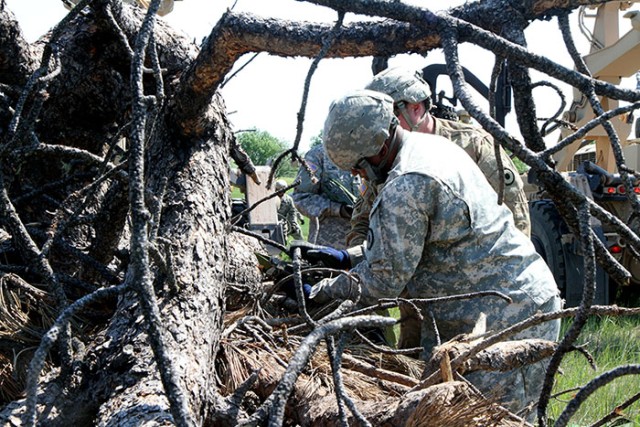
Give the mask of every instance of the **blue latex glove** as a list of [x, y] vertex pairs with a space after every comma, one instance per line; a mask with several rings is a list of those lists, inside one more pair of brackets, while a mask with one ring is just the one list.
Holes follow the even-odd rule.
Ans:
[[306, 299], [308, 300], [311, 293], [312, 287], [311, 285], [305, 283], [304, 285], [303, 283], [303, 293]]
[[321, 247], [317, 249], [307, 250], [306, 259], [310, 261], [316, 260], [322, 262], [326, 267], [338, 269], [349, 269], [351, 266], [349, 255], [346, 250], [340, 250], [330, 247]]
[[351, 263], [349, 255], [346, 250], [339, 250], [331, 247], [312, 244], [305, 241], [297, 240], [292, 242], [290, 248], [292, 253], [296, 247], [301, 249], [302, 258], [312, 262], [315, 261], [320, 262], [326, 266], [326, 267], [338, 269], [347, 269], [351, 268]]
[[[297, 299], [294, 280], [288, 280], [279, 287], [289, 298], [296, 300]], [[308, 301], [311, 293], [312, 287], [311, 285], [304, 283], [303, 286], [303, 293], [306, 301]]]

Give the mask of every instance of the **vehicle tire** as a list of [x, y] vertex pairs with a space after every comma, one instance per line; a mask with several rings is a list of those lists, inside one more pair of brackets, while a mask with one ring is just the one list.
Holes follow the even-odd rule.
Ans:
[[561, 238], [564, 233], [568, 230], [566, 225], [551, 201], [547, 200], [537, 200], [529, 203], [531, 226], [531, 239], [536, 250], [546, 262], [554, 277], [563, 299], [565, 295], [567, 278], [565, 254]]

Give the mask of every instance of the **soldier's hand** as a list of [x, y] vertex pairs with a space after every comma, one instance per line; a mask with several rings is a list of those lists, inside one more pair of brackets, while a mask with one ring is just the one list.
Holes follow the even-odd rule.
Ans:
[[320, 262], [327, 267], [339, 269], [347, 269], [351, 268], [351, 263], [349, 255], [346, 250], [339, 250], [331, 247], [312, 244], [305, 241], [295, 240], [291, 242], [290, 246], [291, 256], [295, 247], [300, 248], [302, 256], [305, 259], [312, 262]]
[[[288, 297], [292, 299], [297, 300], [294, 278], [290, 278], [281, 284], [280, 288]], [[302, 287], [302, 292], [305, 300], [308, 300], [312, 289], [311, 285], [304, 283]]]

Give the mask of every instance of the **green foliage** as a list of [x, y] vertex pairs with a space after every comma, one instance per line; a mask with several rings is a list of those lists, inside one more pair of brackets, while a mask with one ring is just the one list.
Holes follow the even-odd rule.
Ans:
[[[592, 318], [588, 321], [576, 345], [583, 345], [594, 356], [596, 371], [592, 370], [584, 356], [577, 352], [566, 355], [561, 365], [562, 374], [557, 375], [553, 392], [557, 394], [561, 391], [583, 386], [597, 376], [616, 367], [636, 363], [640, 360], [640, 317], [614, 317]], [[640, 382], [636, 376], [630, 375], [618, 378], [595, 392], [581, 406], [571, 421], [571, 425], [584, 426], [593, 424], [611, 412], [619, 405], [640, 391]], [[575, 390], [552, 399], [549, 410], [550, 421], [555, 421], [567, 404], [575, 394]], [[621, 411], [622, 420], [626, 419], [629, 425], [640, 425], [640, 402], [636, 401], [633, 405]], [[562, 331], [565, 333], [571, 321], [564, 321]]]
[[255, 165], [267, 165], [269, 161], [275, 158], [281, 153], [287, 149], [287, 144], [265, 131], [252, 131], [248, 132], [243, 132], [238, 134], [237, 137], [239, 143], [246, 152]]
[[512, 157], [513, 162], [516, 167], [519, 174], [523, 174], [523, 173], [528, 171], [529, 170], [529, 166], [527, 165], [522, 161], [518, 158], [514, 156], [515, 157]]
[[316, 136], [312, 137], [310, 140], [310, 148], [312, 148], [318, 146], [322, 144], [322, 132], [321, 132]]
[[[245, 151], [255, 165], [259, 166], [263, 165], [267, 165], [274, 161], [278, 156], [289, 148], [288, 144], [265, 131], [256, 130], [258, 131], [242, 132], [237, 135], [238, 142]], [[291, 164], [290, 159], [283, 159], [280, 164], [277, 175], [278, 177], [295, 175], [297, 169]]]

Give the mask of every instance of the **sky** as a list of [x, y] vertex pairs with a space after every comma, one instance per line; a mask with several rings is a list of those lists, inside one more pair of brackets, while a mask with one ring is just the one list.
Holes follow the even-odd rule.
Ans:
[[[266, 131], [291, 145], [296, 137], [297, 118], [302, 99], [304, 84], [312, 60], [304, 58], [281, 58], [262, 53], [221, 89], [234, 131], [254, 129]], [[327, 8], [293, 0], [176, 0], [173, 12], [162, 18], [175, 28], [187, 34], [197, 43], [207, 36], [223, 13], [232, 6], [236, 12], [248, 12], [266, 18], [277, 18], [318, 22], [335, 22], [336, 12]], [[311, 82], [301, 140], [301, 149], [306, 150], [312, 138], [320, 134], [331, 101], [350, 90], [362, 88], [372, 76], [370, 58], [326, 59], [320, 62]], [[34, 42], [68, 13], [61, 0], [5, 0], [8, 8], [15, 14], [28, 41]], [[530, 50], [572, 68], [555, 21], [532, 22], [526, 32]], [[473, 45], [463, 44], [460, 51], [461, 63], [488, 85], [494, 60], [493, 55]], [[390, 59], [390, 66], [407, 65], [417, 69], [433, 63], [444, 63], [441, 52], [435, 51], [424, 57], [417, 55], [400, 55]], [[535, 94], [539, 116], [550, 116], [558, 104], [547, 102], [545, 97], [552, 98], [543, 89]], [[463, 0], [441, 0], [428, 3], [437, 4], [436, 9], [444, 9], [464, 4]], [[581, 53], [587, 51], [587, 43], [576, 30], [574, 37]], [[507, 129], [517, 134], [514, 114], [507, 117]], [[251, 57], [245, 54], [238, 62], [234, 71]], [[408, 4], [425, 5], [422, 0], [404, 0]], [[364, 18], [347, 13], [346, 21]]]

